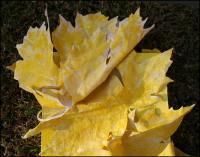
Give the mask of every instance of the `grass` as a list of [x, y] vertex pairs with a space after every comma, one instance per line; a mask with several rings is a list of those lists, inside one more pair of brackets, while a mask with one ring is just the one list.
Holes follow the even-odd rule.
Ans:
[[[48, 12], [52, 31], [58, 23], [58, 14], [62, 14], [65, 18], [74, 24], [74, 19], [78, 10], [81, 14], [93, 13], [99, 11], [110, 17], [119, 16], [120, 20], [126, 17], [140, 6], [142, 17], [149, 17], [148, 25], [155, 23], [156, 27], [137, 45], [136, 49], [147, 48], [151, 49], [155, 47], [163, 51], [173, 47], [176, 49], [172, 59], [174, 61], [167, 74], [170, 77], [176, 82], [168, 85], [169, 99], [169, 105], [175, 108], [192, 104], [197, 104], [192, 112], [186, 116], [182, 124], [172, 138], [176, 146], [185, 152], [192, 155], [199, 156], [199, 98], [199, 19], [197, 3], [181, 2], [177, 4], [173, 3], [160, 2], [108, 1], [75, 1], [48, 1]], [[34, 96], [18, 87], [18, 82], [13, 79], [13, 73], [4, 68], [20, 58], [16, 49], [16, 44], [21, 43], [27, 31], [30, 26], [40, 26], [45, 19], [44, 12], [45, 6], [45, 2], [41, 1], [28, 1], [24, 2], [16, 1], [9, 2], [3, 1], [1, 5], [1, 74], [1, 155], [8, 156], [18, 155], [16, 156], [24, 155], [29, 156], [38, 154], [40, 149], [40, 136], [30, 138], [26, 140], [20, 138], [28, 129], [32, 128], [38, 123], [36, 119], [36, 113], [41, 109]]]

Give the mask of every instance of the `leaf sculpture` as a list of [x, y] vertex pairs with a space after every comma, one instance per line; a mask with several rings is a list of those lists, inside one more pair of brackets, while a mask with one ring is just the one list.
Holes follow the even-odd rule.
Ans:
[[[150, 50], [144, 49], [140, 54], [133, 49], [137, 44], [153, 27], [143, 29], [146, 20], [142, 21], [138, 10], [122, 21], [118, 21], [117, 18], [109, 19], [100, 13], [84, 15], [77, 14], [75, 28], [60, 15], [60, 25], [52, 32], [52, 45], [49, 27], [47, 30], [44, 24], [39, 28], [30, 28], [22, 43], [16, 46], [23, 60], [18, 61], [8, 68], [14, 71], [14, 78], [19, 81], [19, 86], [34, 95], [42, 107], [42, 119], [39, 111], [38, 118], [40, 122], [34, 129], [29, 130], [23, 138], [27, 138], [34, 135], [41, 133], [41, 156], [59, 155], [62, 156], [80, 155], [87, 156], [92, 155], [115, 156], [164, 156], [175, 155], [175, 152], [182, 154], [180, 150], [174, 148], [173, 143], [170, 138], [180, 124], [183, 118], [194, 106], [181, 107], [178, 111], [168, 107], [167, 84], [173, 80], [165, 76], [168, 68], [172, 62], [170, 59], [172, 53], [172, 49], [162, 52], [156, 49]], [[53, 46], [56, 48], [57, 52], [53, 52]]]

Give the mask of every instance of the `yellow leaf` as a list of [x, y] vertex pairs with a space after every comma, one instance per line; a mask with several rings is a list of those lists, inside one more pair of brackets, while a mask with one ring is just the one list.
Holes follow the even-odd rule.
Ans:
[[[165, 52], [161, 53], [156, 49], [152, 50], [144, 50], [140, 53], [131, 52], [125, 59], [117, 68], [120, 72], [123, 83], [123, 85], [120, 81], [116, 76], [111, 73], [111, 76], [100, 86], [95, 90], [87, 97], [81, 103], [99, 102], [106, 101], [110, 103], [119, 103], [128, 104], [131, 108], [136, 110], [136, 114], [132, 120], [132, 124], [130, 124], [130, 116], [127, 131], [131, 129], [135, 128], [138, 133], [137, 140], [143, 142], [141, 145], [147, 145], [147, 149], [143, 154], [141, 154], [143, 147], [139, 148], [135, 146], [138, 142], [134, 142], [134, 140], [129, 141], [130, 137], [123, 140], [130, 142], [125, 146], [131, 150], [133, 146], [137, 149], [130, 153], [129, 150], [123, 150], [120, 143], [120, 138], [111, 143], [117, 148], [113, 150], [113, 155], [132, 155], [135, 153], [144, 155], [149, 153], [153, 155], [166, 154], [171, 155], [173, 151], [168, 145], [171, 144], [168, 142], [161, 145], [158, 142], [157, 147], [152, 148], [148, 148], [151, 142], [145, 142], [145, 139], [152, 138], [151, 140], [159, 141], [160, 137], [154, 136], [166, 129], [162, 128], [169, 123], [173, 123], [175, 128], [170, 125], [168, 134], [166, 135], [164, 139], [169, 139], [172, 134], [176, 129], [181, 121], [181, 117], [175, 124], [176, 116], [182, 117], [189, 111], [184, 111], [188, 108], [184, 108], [177, 111], [173, 111], [168, 109], [167, 89], [167, 84], [172, 81], [165, 76], [168, 68], [172, 62], [171, 62], [170, 58], [172, 53], [172, 49]], [[153, 128], [158, 128], [154, 130], [156, 131], [151, 131]], [[142, 134], [142, 132], [147, 132], [148, 134]], [[137, 122], [133, 122], [135, 118]], [[157, 129], [160, 127], [162, 129]]]
[[172, 141], [170, 141], [170, 138], [169, 140], [166, 141], [169, 141], [169, 142], [162, 152], [157, 155], [159, 156], [175, 156], [176, 154], [174, 149], [174, 145]]
[[138, 9], [135, 14], [131, 14], [128, 18], [118, 23], [117, 18], [109, 19], [100, 13], [91, 14], [84, 16], [77, 14], [76, 21], [76, 28], [72, 27], [64, 18], [60, 16], [60, 24], [56, 30], [52, 34], [54, 44], [58, 52], [53, 52], [53, 44], [51, 43], [50, 30], [46, 30], [44, 23], [40, 28], [30, 28], [22, 44], [18, 44], [17, 49], [24, 60], [16, 62], [15, 74], [14, 77], [19, 81], [20, 87], [34, 94], [36, 98], [43, 107], [43, 111], [47, 110], [47, 113], [43, 113], [42, 120], [38, 114], [38, 119], [41, 121], [45, 121], [60, 117], [74, 104], [84, 98], [89, 94], [97, 87], [104, 82], [112, 70], [130, 51], [153, 27], [145, 29], [143, 27], [146, 21], [142, 21]]
[[76, 21], [76, 26], [75, 28], [62, 17], [60, 15], [60, 24], [57, 28], [52, 34], [53, 42], [60, 56], [60, 60], [61, 74], [63, 76], [64, 84], [65, 88], [72, 97], [73, 104], [83, 99], [102, 83], [104, 82], [114, 67], [118, 65], [122, 60], [136, 45], [153, 27], [146, 29], [143, 28], [145, 21], [142, 20], [139, 14], [139, 10], [137, 10], [135, 14], [132, 14], [127, 18], [120, 22], [118, 22], [116, 18], [110, 20], [106, 17], [100, 13], [95, 14], [91, 14], [84, 16], [77, 14]]
[[38, 29], [39, 28], [30, 28], [28, 32], [26, 37], [24, 39], [23, 44], [18, 44], [17, 47], [19, 54], [22, 56], [23, 60], [19, 61], [16, 62], [16, 65], [14, 78], [19, 81], [20, 87], [28, 91], [33, 93], [33, 89], [35, 88], [39, 88], [45, 86], [57, 86], [58, 82], [58, 69], [56, 65], [54, 64], [53, 59], [53, 46], [51, 43], [50, 35], [49, 37], [44, 24]]
[[[147, 121], [148, 125], [150, 125], [150, 126], [147, 130], [141, 131], [140, 131], [136, 125], [136, 130], [130, 130], [126, 132], [124, 136], [120, 139], [120, 144], [117, 145], [117, 148], [114, 140], [111, 143], [110, 148], [113, 153], [116, 153], [116, 149], [122, 150], [123, 151], [119, 153], [121, 154], [111, 154], [114, 155], [143, 156], [147, 155], [152, 156], [156, 156], [163, 152], [169, 144], [170, 142], [169, 138], [175, 131], [180, 124], [182, 120], [184, 115], [190, 111], [193, 107], [194, 106], [189, 106], [191, 107], [185, 107], [178, 110], [174, 110], [170, 109], [164, 113], [160, 115], [160, 117], [161, 121], [159, 125], [155, 127], [153, 123]], [[146, 123], [146, 121], [140, 121], [137, 123]], [[119, 140], [115, 142], [119, 143]], [[143, 115], [141, 115], [142, 119]], [[158, 123], [160, 122], [155, 122]]]
[[[49, 108], [43, 115], [43, 119], [51, 116], [64, 110], [64, 105], [70, 104], [67, 94], [61, 92], [59, 87], [62, 85], [62, 81], [60, 80], [59, 73], [59, 69], [54, 62], [53, 57], [53, 47], [49, 33], [44, 24], [39, 28], [30, 28], [26, 36], [25, 36], [22, 44], [18, 44], [17, 47], [19, 53], [24, 60], [17, 61], [15, 64], [14, 73], [14, 78], [19, 81], [19, 86], [29, 92], [33, 93], [38, 101], [42, 106], [44, 108]], [[49, 86], [50, 90], [46, 90]]]
[[[180, 124], [183, 118], [194, 106], [182, 107], [178, 110], [174, 110], [168, 107], [167, 84], [172, 81], [170, 78], [166, 77], [166, 73], [172, 62], [170, 59], [172, 52], [172, 48], [162, 53], [157, 49], [149, 50], [144, 48], [140, 54], [133, 49], [137, 44], [154, 26], [144, 29], [145, 19], [143, 22], [138, 10], [122, 21], [118, 21], [116, 17], [110, 20], [99, 12], [95, 14], [91, 14], [85, 15], [77, 14], [75, 28], [60, 15], [60, 24], [52, 34], [52, 40], [57, 51], [53, 53], [53, 46], [50, 35], [50, 29], [46, 29], [44, 24], [39, 28], [30, 28], [22, 44], [16, 45], [19, 53], [23, 59], [8, 67], [14, 72], [14, 78], [19, 81], [20, 87], [34, 95], [42, 107], [42, 112], [40, 111], [37, 116], [40, 122], [34, 129], [30, 129], [23, 138], [26, 138], [41, 133], [41, 155], [59, 155], [64, 156], [79, 155], [83, 156], [96, 155], [108, 156], [115, 155], [127, 156], [128, 155], [143, 156], [147, 155], [154, 156], [173, 156], [176, 154], [182, 154], [178, 149], [174, 148], [173, 144], [170, 138]], [[49, 25], [48, 15], [46, 10], [45, 14]]]
[[127, 109], [126, 105], [118, 104], [113, 105], [105, 104], [99, 104], [93, 103], [95, 104], [81, 105], [77, 105], [78, 111], [73, 110], [66, 113], [63, 117], [46, 122], [42, 122], [35, 128], [29, 131], [24, 137], [25, 138], [32, 136], [42, 131], [42, 144], [41, 155], [60, 155], [64, 156], [77, 155], [108, 155], [109, 151], [104, 150], [104, 147], [107, 146], [107, 141], [111, 132], [113, 136], [122, 136], [126, 128], [127, 122]]
[[84, 103], [97, 102], [106, 101], [110, 101], [111, 98], [115, 102], [126, 104], [130, 106], [136, 107], [145, 106], [151, 105], [158, 102], [163, 101], [166, 103], [159, 107], [163, 110], [168, 109], [167, 94], [167, 84], [172, 81], [172, 80], [165, 76], [166, 72], [167, 72], [168, 68], [172, 62], [170, 59], [172, 52], [172, 48], [162, 53], [158, 53], [157, 54], [158, 50], [148, 50], [148, 53], [137, 53], [133, 51], [119, 64], [117, 68], [121, 76], [123, 84], [119, 81], [116, 75], [111, 74], [107, 80], [87, 97], [81, 102]]

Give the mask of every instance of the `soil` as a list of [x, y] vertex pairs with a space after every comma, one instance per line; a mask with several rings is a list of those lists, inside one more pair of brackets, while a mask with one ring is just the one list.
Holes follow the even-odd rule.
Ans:
[[22, 43], [23, 39], [27, 31], [30, 26], [40, 26], [45, 19], [44, 12], [46, 2], [48, 5], [48, 11], [50, 22], [50, 27], [53, 31], [58, 24], [58, 15], [61, 14], [73, 24], [77, 11], [83, 14], [93, 13], [100, 11], [111, 18], [117, 16], [121, 20], [133, 12], [140, 6], [141, 13], [142, 17], [149, 17], [148, 26], [154, 23], [156, 27], [137, 45], [136, 49], [140, 50], [144, 48], [148, 49], [157, 48], [163, 51], [173, 47], [175, 51], [172, 58], [173, 63], [166, 74], [176, 82], [168, 84], [169, 101], [169, 105], [177, 109], [182, 106], [196, 104], [193, 110], [184, 118], [183, 122], [172, 138], [175, 145], [186, 153], [196, 156], [200, 156], [199, 149], [199, 61], [199, 2], [195, 1], [177, 2], [158, 2], [118, 1], [51, 1], [47, 2], [41, 1], [26, 1], [22, 2], [18, 1], [1, 1], [1, 65], [1, 151], [1, 155], [8, 156], [12, 155], [16, 156], [23, 155], [29, 156], [38, 154], [40, 150], [40, 136], [33, 137], [23, 141], [21, 137], [27, 130], [34, 127], [37, 123], [36, 114], [41, 109], [33, 95], [19, 88], [18, 83], [13, 77], [13, 73], [4, 67], [20, 59], [16, 48], [16, 44]]

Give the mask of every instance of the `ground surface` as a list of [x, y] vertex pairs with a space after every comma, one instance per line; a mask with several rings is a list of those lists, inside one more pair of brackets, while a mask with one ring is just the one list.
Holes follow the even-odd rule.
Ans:
[[[199, 19], [198, 2], [165, 3], [155, 2], [146, 2], [144, 3], [128, 1], [114, 2], [99, 1], [89, 2], [91, 1], [63, 2], [55, 2], [48, 2], [48, 10], [51, 28], [52, 31], [58, 23], [58, 14], [62, 14], [65, 18], [73, 23], [77, 11], [83, 14], [100, 11], [104, 14], [111, 17], [117, 16], [121, 19], [126, 17], [140, 6], [141, 8], [141, 15], [144, 17], [149, 17], [149, 25], [155, 22], [156, 26], [152, 32], [147, 35], [144, 39], [137, 47], [137, 49], [146, 48], [158, 48], [163, 51], [173, 47], [175, 48], [175, 54], [172, 56], [174, 61], [167, 74], [176, 82], [169, 84], [169, 104], [176, 108], [187, 105], [196, 104], [192, 112], [186, 116], [182, 124], [172, 138], [176, 146], [185, 152], [192, 155], [199, 156], [199, 95]], [[13, 73], [5, 69], [5, 66], [9, 65], [20, 58], [15, 47], [16, 43], [21, 43], [30, 25], [31, 26], [40, 26], [45, 19], [44, 14], [45, 2], [18, 2], [14, 1], [12, 2], [1, 2], [1, 75], [1, 155], [34, 155], [39, 153], [40, 140], [39, 136], [24, 140], [20, 138], [28, 129], [32, 128], [37, 124], [36, 115], [40, 108], [39, 105], [33, 96], [18, 87], [18, 82], [13, 79]]]

